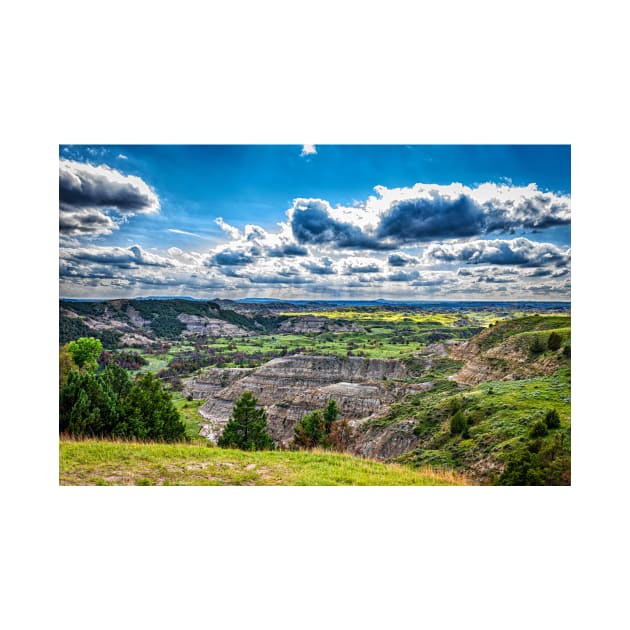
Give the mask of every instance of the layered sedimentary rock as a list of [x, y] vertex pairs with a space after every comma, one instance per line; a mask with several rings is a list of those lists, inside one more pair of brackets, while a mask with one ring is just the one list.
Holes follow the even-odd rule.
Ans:
[[182, 333], [183, 336], [194, 334], [202, 334], [216, 337], [225, 336], [249, 336], [252, 332], [220, 319], [194, 315], [184, 314], [180, 314], [176, 317], [180, 322], [186, 325], [186, 329]]
[[196, 400], [208, 399], [220, 390], [228, 386], [252, 372], [255, 368], [209, 368], [204, 371], [203, 374], [184, 380], [183, 395]]
[[404, 379], [408, 374], [404, 364], [397, 360], [351, 357], [343, 358], [324, 356], [296, 355], [275, 359], [226, 386], [211, 393], [210, 398], [200, 409], [200, 414], [207, 420], [202, 429], [202, 434], [214, 441], [219, 436], [230, 416], [235, 402], [246, 391], [250, 391], [267, 411], [269, 432], [278, 443], [286, 445], [293, 436], [293, 426], [304, 414], [317, 409], [323, 409], [329, 400], [336, 400], [340, 410], [340, 418], [351, 419], [365, 418], [386, 410], [391, 402], [405, 393], [408, 386], [404, 383], [396, 384], [396, 379]]
[[294, 317], [282, 323], [278, 328], [278, 332], [283, 333], [304, 334], [326, 332], [359, 332], [363, 329], [352, 322], [335, 321], [325, 317], [310, 316], [306, 315]]
[[386, 427], [374, 426], [361, 426], [365, 423], [360, 421], [350, 422], [353, 429], [352, 438], [348, 450], [353, 454], [373, 459], [390, 460], [414, 449], [420, 441], [413, 431], [416, 424], [414, 419], [397, 422]]

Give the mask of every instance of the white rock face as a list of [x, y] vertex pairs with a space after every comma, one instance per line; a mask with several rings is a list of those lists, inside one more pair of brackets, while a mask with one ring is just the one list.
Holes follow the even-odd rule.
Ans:
[[247, 336], [252, 334], [251, 332], [228, 322], [219, 319], [186, 314], [180, 314], [176, 317], [180, 322], [186, 325], [186, 330], [182, 332], [183, 336], [194, 334], [202, 334], [219, 337], [222, 336]]
[[305, 315], [293, 317], [279, 325], [278, 331], [282, 333], [301, 334], [327, 332], [360, 332], [362, 328], [351, 322], [341, 322], [322, 317]]

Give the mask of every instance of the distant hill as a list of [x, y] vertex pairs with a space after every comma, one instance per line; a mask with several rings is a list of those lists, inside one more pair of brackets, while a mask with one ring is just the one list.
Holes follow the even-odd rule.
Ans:
[[284, 319], [259, 312], [239, 313], [215, 302], [181, 298], [165, 300], [159, 299], [125, 299], [102, 301], [82, 301], [60, 300], [59, 307], [60, 345], [84, 335], [98, 337], [107, 349], [122, 346], [140, 346], [166, 339], [171, 340], [194, 333], [206, 334], [210, 336], [243, 336], [272, 329]]

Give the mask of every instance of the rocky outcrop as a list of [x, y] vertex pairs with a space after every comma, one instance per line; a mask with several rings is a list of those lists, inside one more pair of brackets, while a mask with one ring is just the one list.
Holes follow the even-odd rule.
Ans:
[[350, 422], [353, 429], [353, 437], [349, 450], [353, 454], [373, 459], [384, 460], [390, 460], [406, 453], [415, 448], [419, 441], [413, 430], [416, 424], [414, 420], [404, 420], [385, 427], [372, 425], [364, 426], [365, 422]]
[[461, 369], [450, 378], [461, 385], [473, 386], [488, 380], [518, 380], [543, 375], [551, 374], [564, 364], [569, 364], [560, 351], [550, 355], [536, 357], [531, 354], [529, 350], [530, 337], [516, 335], [498, 343], [490, 348], [480, 347], [479, 340], [481, 336], [475, 338], [469, 342], [460, 342], [449, 346], [449, 353], [451, 357], [465, 362]]
[[326, 317], [320, 317], [308, 315], [294, 317], [282, 323], [278, 328], [278, 332], [282, 333], [299, 334], [330, 332], [359, 332], [363, 329], [352, 322], [347, 322], [330, 319]]
[[340, 410], [340, 418], [357, 419], [370, 417], [387, 409], [390, 403], [406, 393], [408, 384], [395, 381], [407, 377], [407, 369], [401, 361], [390, 359], [366, 359], [359, 357], [342, 358], [325, 356], [297, 355], [275, 359], [237, 379], [227, 386], [212, 392], [207, 402], [198, 411], [206, 421], [202, 428], [202, 433], [214, 441], [221, 433], [231, 414], [234, 403], [246, 391], [251, 392], [268, 412], [268, 424], [270, 435], [279, 443], [285, 445], [293, 438], [293, 426], [305, 413], [324, 408], [329, 400], [336, 400]]
[[247, 375], [252, 372], [254, 368], [209, 368], [202, 374], [183, 381], [183, 388], [182, 392], [185, 397], [190, 397], [194, 400], [202, 400], [211, 398], [215, 393]]
[[145, 347], [152, 344], [156, 344], [156, 341], [145, 336], [137, 333], [125, 333], [121, 338], [121, 345], [129, 347]]
[[247, 336], [252, 334], [251, 332], [231, 323], [219, 319], [186, 314], [178, 314], [177, 319], [186, 326], [186, 330], [182, 332], [182, 336], [197, 334], [201, 334], [214, 337], [233, 336]]
[[143, 319], [138, 311], [130, 305], [126, 308], [126, 314], [129, 319], [133, 325], [139, 328], [143, 328], [146, 325], [150, 324], [150, 320]]

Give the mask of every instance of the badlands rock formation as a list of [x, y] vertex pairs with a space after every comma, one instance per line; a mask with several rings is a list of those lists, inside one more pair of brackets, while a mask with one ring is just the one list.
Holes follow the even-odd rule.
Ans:
[[251, 332], [231, 323], [219, 319], [186, 314], [180, 314], [176, 317], [180, 322], [186, 325], [186, 330], [182, 332], [183, 336], [194, 334], [202, 334], [216, 337], [225, 336], [249, 336]]
[[[229, 419], [236, 400], [247, 390], [253, 394], [267, 411], [269, 432], [273, 439], [280, 444], [286, 446], [292, 438], [294, 425], [303, 415], [311, 411], [324, 408], [329, 400], [336, 400], [340, 410], [340, 418], [362, 420], [384, 413], [392, 402], [408, 392], [409, 384], [395, 382], [408, 377], [408, 372], [403, 362], [391, 359], [366, 359], [359, 357], [342, 358], [327, 356], [294, 355], [275, 359], [258, 368], [238, 376], [234, 374], [227, 377], [232, 381], [222, 388], [211, 389], [216, 385], [210, 382], [208, 392], [209, 398], [199, 411], [206, 421], [202, 427], [202, 434], [215, 442]], [[216, 376], [207, 379], [220, 378], [217, 371]], [[194, 386], [199, 388], [199, 378]]]
[[359, 332], [363, 329], [352, 322], [335, 321], [325, 317], [321, 317], [306, 315], [291, 318], [280, 325], [278, 331], [282, 333], [301, 334], [329, 332]]

